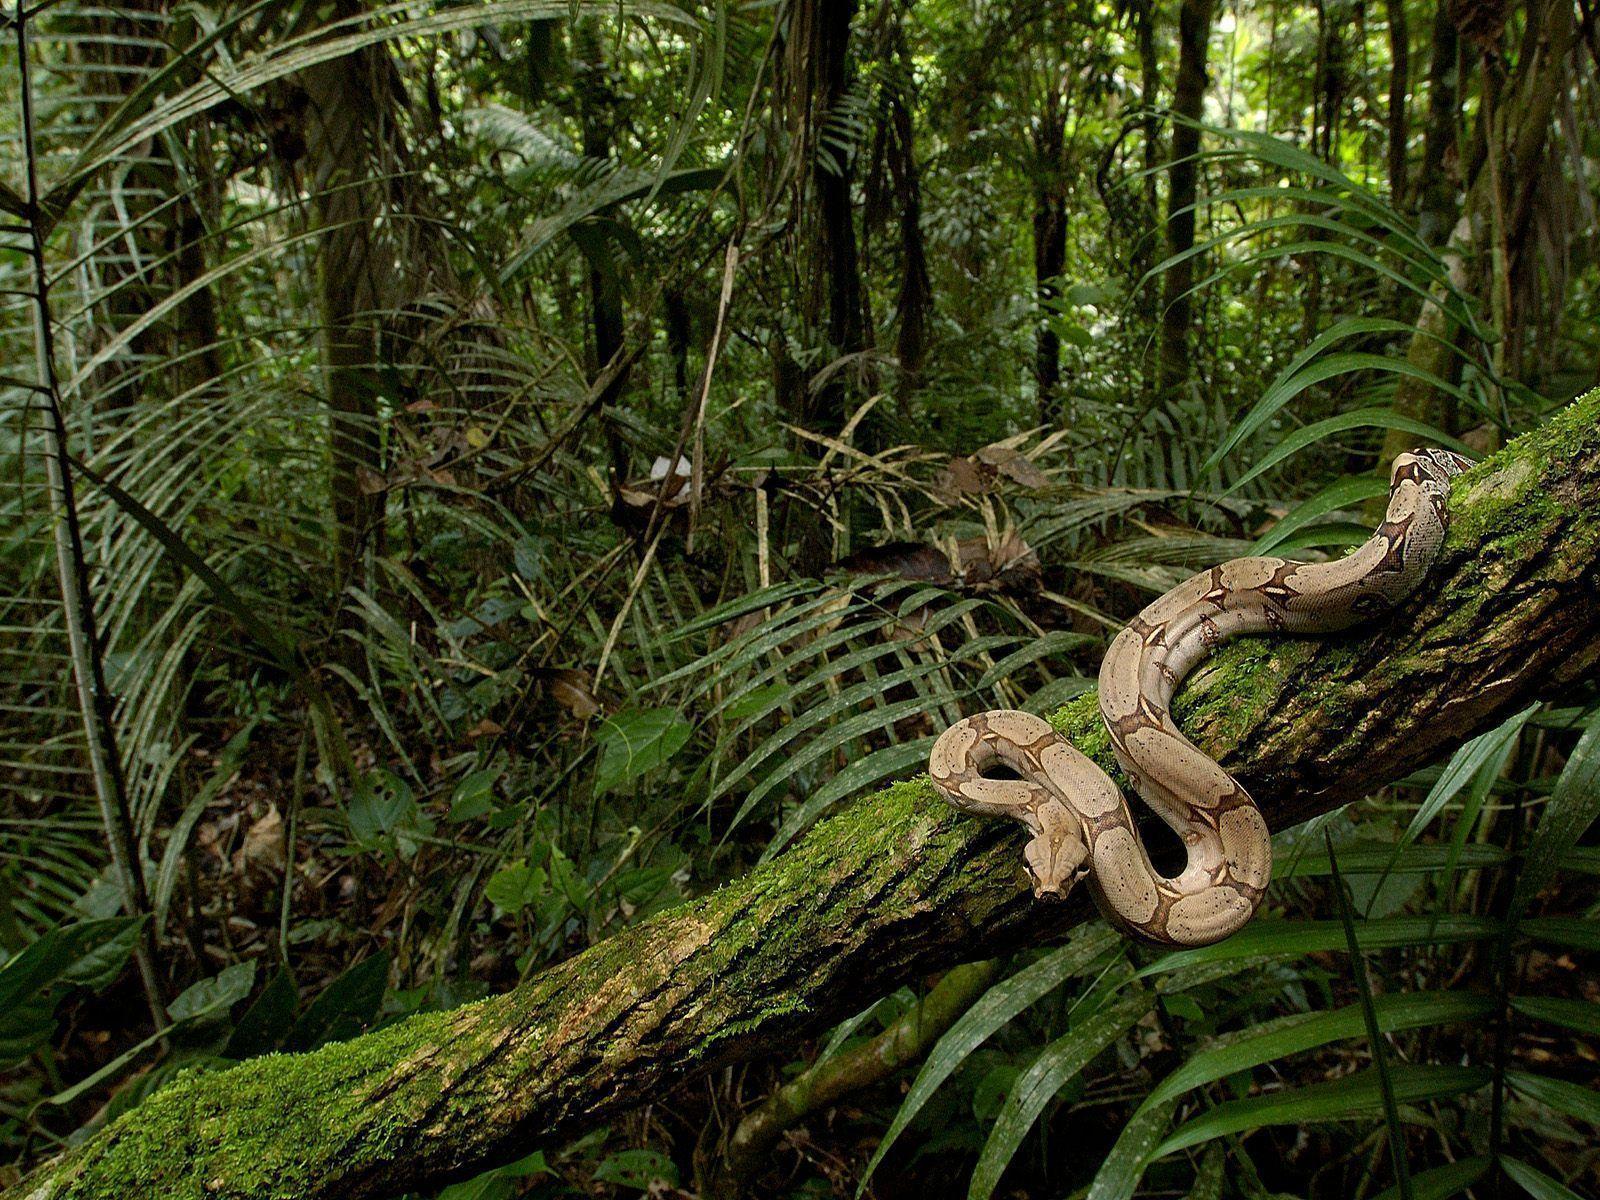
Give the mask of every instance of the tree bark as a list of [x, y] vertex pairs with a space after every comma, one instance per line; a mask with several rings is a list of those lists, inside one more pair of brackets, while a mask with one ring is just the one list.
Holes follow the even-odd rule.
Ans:
[[[1179, 12], [1179, 62], [1175, 78], [1172, 110], [1176, 119], [1172, 135], [1172, 160], [1169, 170], [1167, 250], [1170, 257], [1187, 252], [1194, 244], [1200, 131], [1194, 123], [1201, 118], [1207, 82], [1207, 56], [1215, 0], [1183, 0]], [[1189, 377], [1189, 335], [1193, 311], [1190, 293], [1194, 278], [1194, 259], [1187, 258], [1166, 270], [1160, 351], [1159, 392], [1163, 399], [1171, 399], [1175, 390], [1182, 387]]]
[[1065, 267], [1067, 243], [1067, 192], [1063, 158], [1065, 145], [1066, 111], [1054, 79], [1048, 79], [1044, 91], [1044, 103], [1033, 132], [1034, 152], [1033, 244], [1036, 298], [1039, 308], [1035, 337], [1035, 366], [1038, 418], [1043, 424], [1057, 421], [1054, 405], [1060, 382], [1060, 339], [1054, 324], [1053, 302], [1060, 296], [1060, 278]]
[[921, 174], [917, 158], [913, 106], [915, 84], [910, 52], [906, 46], [903, 29], [897, 26], [895, 33], [895, 48], [899, 63], [903, 65], [903, 84], [890, 99], [891, 136], [887, 161], [900, 205], [899, 222], [901, 261], [901, 277], [896, 303], [897, 329], [896, 356], [901, 374], [897, 392], [902, 405], [921, 385], [928, 338], [928, 321], [933, 307], [932, 290], [921, 223], [922, 209]]
[[[1082, 897], [1064, 907], [1035, 905], [1021, 876], [1018, 835], [1009, 823], [972, 820], [945, 807], [919, 777], [850, 805], [777, 860], [701, 899], [639, 924], [496, 998], [420, 1017], [312, 1053], [257, 1058], [229, 1071], [184, 1076], [5, 1194], [5, 1200], [106, 1197], [363, 1198], [434, 1187], [571, 1136], [715, 1067], [792, 1046], [909, 979], [1026, 944], [1055, 942], [1091, 912]], [[1388, 620], [1355, 636], [1314, 640], [1250, 639], [1228, 646], [1183, 689], [1177, 713], [1188, 732], [1248, 785], [1276, 829], [1333, 809], [1417, 769], [1537, 699], [1556, 696], [1600, 663], [1600, 389], [1455, 483], [1450, 533], [1426, 592]], [[1108, 747], [1092, 693], [1055, 715], [1056, 726], [1107, 765]]]
[[[1139, 114], [1136, 119], [1140, 174], [1136, 188], [1125, 179], [1113, 180], [1111, 168], [1117, 162], [1118, 142], [1113, 142], [1103, 151], [1096, 174], [1096, 186], [1109, 223], [1108, 233], [1116, 240], [1126, 242], [1124, 271], [1131, 287], [1128, 302], [1140, 339], [1159, 331], [1160, 297], [1157, 287], [1147, 285], [1148, 274], [1164, 255], [1163, 241], [1154, 234], [1160, 221], [1159, 170], [1162, 150], [1159, 144], [1161, 75], [1157, 44], [1159, 12], [1154, 0], [1129, 0], [1128, 9], [1140, 66]], [[1146, 374], [1143, 391], [1152, 393], [1158, 379], [1155, 371]]]
[[[390, 262], [382, 247], [381, 221], [388, 208], [377, 147], [383, 141], [379, 126], [392, 107], [381, 47], [310, 67], [299, 77], [308, 101], [306, 148], [313, 218], [318, 228], [318, 301], [322, 325], [323, 363], [330, 416], [330, 496], [334, 524], [333, 555], [340, 588], [356, 579], [362, 545], [381, 524], [385, 503], [377, 406], [378, 312], [392, 292]], [[349, 16], [351, 9], [341, 4], [335, 15]]]
[[[597, 20], [582, 21], [573, 35], [576, 52], [576, 87], [583, 153], [588, 160], [610, 162], [614, 156], [613, 135], [618, 99], [603, 48]], [[612, 239], [599, 227], [584, 231], [580, 244], [588, 260], [588, 282], [593, 343], [589, 382], [592, 387], [623, 349], [625, 319], [621, 270]], [[620, 485], [628, 477], [628, 452], [617, 423], [606, 411], [622, 396], [630, 373], [624, 369], [613, 376], [598, 397], [613, 474]], [[614, 208], [601, 211], [608, 220], [614, 220]]]
[[[859, 0], [787, 0], [781, 104], [789, 153], [787, 171], [791, 179], [794, 270], [800, 289], [799, 332], [807, 351], [821, 351], [803, 364], [788, 350], [782, 330], [772, 339], [776, 391], [781, 406], [805, 429], [831, 435], [841, 434], [851, 414], [860, 354], [868, 347], [869, 336], [854, 210], [855, 141], [847, 105], [852, 83], [851, 39]], [[820, 575], [834, 558], [840, 541], [824, 514], [798, 503], [787, 503], [779, 520], [781, 543], [793, 545], [792, 567], [803, 574]], [[870, 417], [854, 432], [855, 445], [871, 449], [880, 423]], [[821, 449], [801, 438], [800, 452], [820, 456]], [[841, 519], [849, 526], [850, 506], [841, 505]]]
[[[1471, 175], [1460, 215], [1441, 254], [1456, 290], [1475, 292], [1470, 267], [1490, 240], [1493, 210], [1498, 205], [1507, 216], [1498, 236], [1506, 243], [1521, 244], [1531, 209], [1533, 190], [1541, 181], [1535, 168], [1543, 153], [1557, 103], [1567, 83], [1569, 61], [1577, 34], [1576, 15], [1571, 0], [1552, 0], [1523, 54], [1513, 81], [1500, 91], [1498, 133], [1488, 132], [1482, 162]], [[1406, 354], [1408, 363], [1448, 381], [1460, 363], [1453, 344], [1458, 330], [1445, 308], [1446, 290], [1439, 285], [1422, 304]], [[1425, 380], [1407, 375], [1398, 380], [1391, 407], [1408, 417], [1427, 420], [1438, 390]], [[1412, 436], [1392, 429], [1384, 441], [1380, 459], [1385, 464], [1406, 449]], [[1486, 165], [1490, 155], [1495, 157], [1495, 167]]]
[[1386, 0], [1386, 14], [1391, 60], [1387, 116], [1388, 131], [1387, 164], [1390, 186], [1390, 202], [1397, 209], [1403, 208], [1408, 190], [1407, 165], [1407, 147], [1409, 128], [1407, 117], [1407, 102], [1410, 78], [1410, 39], [1405, 0]]
[[[808, 152], [809, 182], [815, 197], [815, 211], [809, 217], [812, 226], [810, 310], [817, 325], [825, 309], [825, 340], [831, 352], [838, 356], [859, 354], [868, 344], [853, 203], [853, 158], [837, 129], [829, 137], [828, 123], [837, 120], [851, 83], [850, 46], [852, 25], [857, 9], [857, 0], [795, 0], [790, 9], [789, 74], [796, 91], [792, 121]], [[835, 369], [820, 386], [808, 387], [804, 417], [809, 427], [828, 434], [839, 433], [848, 418], [848, 397], [843, 374]]]
[[1428, 111], [1424, 132], [1423, 159], [1416, 192], [1418, 232], [1430, 245], [1440, 245], [1448, 235], [1456, 220], [1460, 171], [1457, 156], [1462, 66], [1458, 30], [1452, 17], [1450, 0], [1438, 0], [1432, 32], [1432, 51], [1428, 81]]

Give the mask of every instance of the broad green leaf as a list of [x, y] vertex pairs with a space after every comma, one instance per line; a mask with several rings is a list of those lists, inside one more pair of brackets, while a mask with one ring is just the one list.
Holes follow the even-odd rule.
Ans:
[[1257, 461], [1255, 465], [1231, 485], [1225, 494], [1229, 494], [1245, 486], [1284, 460], [1324, 439], [1356, 429], [1371, 428], [1396, 429], [1415, 434], [1427, 444], [1449, 448], [1465, 454], [1472, 452], [1465, 444], [1429, 424], [1385, 408], [1364, 408], [1343, 413], [1314, 422], [1279, 440], [1271, 451]]
[[1566, 1115], [1600, 1128], [1600, 1091], [1576, 1083], [1517, 1070], [1507, 1070], [1506, 1081], [1517, 1092]]
[[1249, 551], [1253, 555], [1264, 555], [1272, 552], [1305, 527], [1331, 513], [1352, 509], [1373, 498], [1387, 494], [1389, 489], [1385, 481], [1375, 476], [1355, 476], [1341, 479], [1293, 508], [1254, 543]]
[[989, 1200], [1017, 1150], [1049, 1102], [1096, 1057], [1155, 1007], [1157, 993], [1142, 988], [1112, 1001], [1093, 1014], [1079, 1019], [1068, 1033], [1048, 1044], [1015, 1084], [1002, 1107], [972, 1175], [968, 1193], [969, 1200]]
[[1523, 919], [1518, 926], [1520, 931], [1530, 937], [1582, 950], [1600, 950], [1600, 922], [1590, 918], [1580, 917], [1542, 917]]
[[505, 913], [514, 915], [539, 898], [546, 891], [549, 880], [544, 868], [532, 866], [524, 860], [517, 860], [496, 870], [485, 886], [485, 896]]
[[725, 721], [738, 722], [776, 707], [791, 690], [789, 686], [779, 683], [771, 683], [743, 691], [722, 708], [721, 715]]
[[409, 784], [393, 772], [383, 768], [375, 768], [364, 773], [357, 782], [346, 808], [347, 817], [352, 835], [363, 849], [373, 849], [382, 843], [383, 838], [399, 829], [416, 808], [414, 793]]
[[[1198, 964], [1262, 957], [1298, 956], [1311, 953], [1344, 952], [1346, 938], [1338, 920], [1257, 920], [1226, 940], [1215, 945], [1171, 952], [1138, 971], [1142, 978]], [[1497, 934], [1501, 925], [1490, 919], [1467, 915], [1449, 915], [1438, 917], [1392, 916], [1359, 923], [1356, 936], [1363, 950], [1430, 944], [1448, 944], [1486, 940]]]
[[107, 986], [120, 974], [138, 941], [143, 918], [109, 917], [52, 929], [0, 966], [0, 1064], [20, 1062], [48, 1041], [56, 1028], [56, 1003], [71, 987], [85, 987], [95, 993]]
[[1550, 1176], [1527, 1164], [1508, 1156], [1501, 1156], [1499, 1163], [1508, 1177], [1516, 1183], [1534, 1200], [1582, 1200], [1578, 1193]]
[[1158, 1103], [1147, 1098], [1135, 1111], [1123, 1127], [1111, 1149], [1102, 1162], [1090, 1186], [1086, 1200], [1131, 1200], [1137, 1189], [1151, 1155], [1170, 1125], [1178, 1102], [1174, 1097]]
[[48, 1097], [43, 1103], [59, 1107], [71, 1105], [83, 1096], [119, 1078], [143, 1055], [185, 1030], [226, 1016], [231, 1006], [248, 993], [256, 970], [256, 963], [252, 960], [227, 967], [219, 975], [192, 985], [167, 1007], [173, 1021], [166, 1029], [156, 1031], [73, 1085]]
[[448, 818], [453, 824], [477, 819], [489, 814], [494, 809], [494, 787], [503, 772], [500, 767], [488, 767], [470, 773], [461, 780], [452, 792]]
[[659, 1151], [648, 1149], [627, 1149], [608, 1155], [597, 1167], [593, 1175], [594, 1180], [647, 1192], [662, 1181], [675, 1188], [679, 1178], [676, 1163]]
[[358, 1034], [377, 1014], [386, 990], [390, 961], [387, 953], [379, 952], [357, 963], [331, 982], [308, 1006], [292, 1028], [285, 1042], [285, 1049], [293, 1051], [310, 1050], [329, 1042], [345, 1040]]
[[[53, 946], [49, 957], [58, 982], [96, 992], [111, 985], [121, 973], [132, 952], [145, 921], [144, 917], [113, 917], [84, 923], [46, 934], [42, 942], [58, 932], [65, 934], [64, 945]], [[0, 1011], [4, 1011], [8, 989], [0, 985]], [[33, 950], [31, 946], [11, 962], [16, 962]]]
[[[1159, 1146], [1152, 1157], [1156, 1159], [1216, 1138], [1272, 1125], [1299, 1124], [1366, 1118], [1382, 1111], [1382, 1093], [1376, 1072], [1370, 1069], [1336, 1080], [1277, 1091], [1219, 1105], [1182, 1125]], [[1487, 1085], [1492, 1075], [1487, 1069], [1473, 1067], [1402, 1065], [1391, 1071], [1395, 1100], [1401, 1104], [1438, 1100], [1474, 1091]]]
[[248, 995], [253, 987], [257, 968], [255, 960], [249, 960], [228, 966], [217, 975], [193, 984], [172, 1001], [167, 1007], [168, 1013], [175, 1023], [224, 1014], [238, 1001]]
[[1529, 996], [1512, 996], [1510, 1000], [1511, 1007], [1524, 1016], [1558, 1025], [1594, 1036], [1600, 1036], [1600, 1006], [1591, 1001], [1551, 997]]
[[116, 917], [76, 923], [50, 930], [0, 966], [0, 1063], [17, 1063], [50, 1038], [55, 1029], [54, 1012], [57, 1001], [71, 987], [83, 987], [95, 992], [109, 985], [121, 971], [134, 950], [144, 919]]
[[241, 1060], [270, 1052], [280, 1044], [292, 1028], [298, 1001], [298, 991], [292, 971], [285, 964], [276, 971], [256, 999], [238, 1020], [223, 1052], [225, 1057]]
[[552, 1173], [544, 1151], [536, 1152], [516, 1162], [494, 1169], [467, 1181], [449, 1186], [438, 1193], [438, 1200], [511, 1200], [523, 1191], [516, 1181], [539, 1175]]
[[[1447, 1200], [1462, 1193], [1484, 1175], [1495, 1161], [1487, 1156], [1476, 1156], [1418, 1173], [1410, 1180], [1412, 1200]], [[1375, 1195], [1371, 1200], [1405, 1200], [1398, 1185]]]
[[1080, 930], [1063, 946], [1053, 950], [1015, 974], [995, 984], [939, 1039], [927, 1058], [864, 1171], [857, 1195], [864, 1193], [872, 1174], [894, 1143], [942, 1085], [976, 1049], [1003, 1026], [1073, 976], [1084, 972], [1107, 952], [1125, 943], [1122, 936], [1098, 923]]
[[[1292, 1014], [1219, 1037], [1214, 1044], [1200, 1050], [1161, 1081], [1142, 1102], [1141, 1109], [1180, 1098], [1184, 1093], [1244, 1071], [1334, 1042], [1363, 1036], [1365, 1025], [1359, 1002], [1333, 1010]], [[1373, 1000], [1379, 1027], [1383, 1032], [1480, 1020], [1495, 1012], [1491, 997], [1462, 992], [1437, 991], [1386, 994]]]
[[601, 751], [595, 781], [595, 794], [603, 795], [636, 780], [644, 774], [670, 760], [688, 740], [692, 731], [691, 725], [672, 708], [626, 709], [606, 719], [596, 730], [595, 739]]
[[1511, 910], [1516, 915], [1526, 912], [1532, 901], [1554, 876], [1569, 852], [1600, 815], [1600, 708], [1592, 716], [1559, 777], [1530, 840], [1513, 895]]

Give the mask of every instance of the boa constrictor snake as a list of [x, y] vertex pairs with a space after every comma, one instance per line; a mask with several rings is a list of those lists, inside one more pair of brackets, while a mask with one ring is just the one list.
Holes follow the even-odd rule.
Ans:
[[[964, 719], [939, 736], [930, 754], [929, 773], [942, 798], [962, 812], [1015, 819], [1031, 834], [1023, 858], [1037, 897], [1060, 898], [1084, 878], [1105, 918], [1130, 934], [1164, 945], [1197, 946], [1219, 941], [1241, 928], [1256, 911], [1271, 876], [1271, 845], [1268, 827], [1246, 789], [1184, 737], [1170, 715], [1169, 704], [1187, 674], [1228, 638], [1260, 632], [1325, 633], [1341, 630], [1390, 610], [1420, 584], [1436, 555], [1448, 526], [1447, 499], [1452, 479], [1471, 464], [1452, 452], [1425, 448], [1402, 455], [1393, 464], [1386, 518], [1369, 540], [1345, 558], [1313, 564], [1268, 557], [1238, 558], [1196, 575], [1147, 606], [1112, 642], [1099, 673], [1099, 706], [1115, 757], [1135, 790], [1186, 845], [1187, 865], [1175, 878], [1158, 874], [1144, 848], [1126, 798], [1109, 776], [1040, 718], [1020, 711], [991, 711]], [[997, 762], [1021, 778], [984, 777]]]

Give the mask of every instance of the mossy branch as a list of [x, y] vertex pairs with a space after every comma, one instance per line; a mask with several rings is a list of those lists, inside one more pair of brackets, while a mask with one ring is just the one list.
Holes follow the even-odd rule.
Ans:
[[809, 1115], [834, 1104], [845, 1096], [883, 1081], [900, 1068], [919, 1061], [934, 1044], [996, 980], [1000, 964], [994, 959], [955, 966], [923, 997], [877, 1036], [817, 1063], [773, 1091], [767, 1099], [740, 1120], [726, 1147], [718, 1194], [732, 1194], [770, 1162], [770, 1152], [783, 1134]]
[[[710, 895], [623, 932], [500, 997], [407, 1021], [309, 1054], [260, 1058], [224, 1072], [184, 1076], [6, 1193], [6, 1199], [227, 1197], [254, 1200], [382, 1197], [463, 1177], [571, 1136], [713, 1067], [786, 1047], [915, 977], [1027, 943], [1059, 940], [1087, 907], [1036, 907], [1022, 881], [1014, 829], [955, 815], [921, 779], [898, 784], [847, 807], [778, 859]], [[1451, 533], [1427, 594], [1381, 626], [1347, 638], [1310, 641], [1251, 639], [1228, 647], [1186, 687], [1177, 712], [1191, 734], [1246, 782], [1277, 829], [1345, 803], [1432, 760], [1537, 698], [1553, 696], [1600, 662], [1600, 391], [1594, 392], [1456, 483]], [[1109, 761], [1092, 695], [1059, 712], [1055, 723], [1089, 753]]]

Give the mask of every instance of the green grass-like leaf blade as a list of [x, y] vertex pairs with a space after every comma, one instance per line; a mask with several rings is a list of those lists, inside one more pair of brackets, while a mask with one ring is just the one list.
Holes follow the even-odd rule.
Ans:
[[[1155, 1150], [1154, 1159], [1220, 1137], [1274, 1125], [1346, 1120], [1378, 1113], [1382, 1106], [1382, 1092], [1376, 1072], [1369, 1069], [1347, 1077], [1300, 1088], [1292, 1088], [1221, 1104], [1183, 1125]], [[1402, 1104], [1445, 1099], [1483, 1088], [1490, 1082], [1491, 1072], [1479, 1067], [1410, 1065], [1397, 1067], [1391, 1073], [1395, 1102]]]

